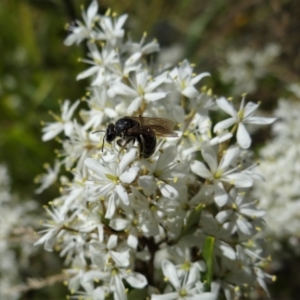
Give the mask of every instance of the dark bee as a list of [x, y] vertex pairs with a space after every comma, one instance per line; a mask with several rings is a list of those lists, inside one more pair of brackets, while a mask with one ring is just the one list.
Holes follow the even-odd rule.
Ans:
[[162, 118], [153, 118], [138, 116], [140, 117], [133, 117], [125, 116], [117, 121], [115, 124], [111, 123], [107, 126], [106, 133], [103, 139], [102, 152], [104, 145], [104, 140], [111, 144], [117, 137], [121, 138], [117, 140], [117, 144], [123, 149], [128, 143], [137, 141], [139, 145], [140, 155], [141, 157], [148, 158], [155, 152], [156, 144], [156, 136], [169, 137], [178, 137], [177, 133], [173, 130], [175, 123], [170, 120]]

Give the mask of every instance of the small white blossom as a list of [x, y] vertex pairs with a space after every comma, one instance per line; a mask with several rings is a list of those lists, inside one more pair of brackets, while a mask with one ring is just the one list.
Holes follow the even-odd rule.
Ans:
[[207, 179], [210, 183], [214, 184], [215, 191], [214, 198], [218, 206], [223, 207], [227, 202], [228, 198], [228, 194], [225, 189], [223, 183], [225, 182], [235, 186], [239, 188], [248, 187], [252, 187], [253, 181], [250, 176], [238, 171], [239, 167], [232, 167], [239, 154], [239, 149], [236, 147], [230, 147], [225, 153], [222, 158], [221, 162], [218, 165], [217, 155], [213, 148], [206, 148], [202, 150], [202, 155], [205, 161], [209, 165], [209, 170], [205, 165], [205, 164], [199, 161], [194, 161], [191, 165], [191, 169], [194, 173], [203, 178]]
[[203, 78], [210, 75], [207, 72], [194, 76], [192, 67], [191, 66], [187, 60], [185, 60], [180, 64], [179, 68], [174, 68], [169, 74], [170, 78], [171, 77], [175, 84], [178, 91], [183, 95], [189, 98], [196, 98], [199, 94], [199, 93], [195, 87], [196, 84]]
[[71, 119], [75, 110], [78, 106], [80, 102], [79, 101], [79, 100], [74, 103], [74, 104], [70, 106], [70, 101], [66, 100], [63, 104], [61, 108], [61, 116], [53, 115], [57, 122], [47, 123], [47, 124], [43, 129], [44, 135], [43, 133], [42, 139], [43, 141], [47, 141], [54, 138], [55, 137], [60, 133], [61, 133], [63, 130], [66, 136], [70, 136], [72, 133], [74, 125]]
[[102, 16], [99, 23], [101, 28], [101, 32], [99, 34], [97, 38], [104, 40], [111, 44], [114, 48], [115, 47], [117, 46], [119, 41], [123, 38], [125, 30], [122, 28], [128, 16], [125, 14], [117, 18], [115, 17], [106, 16]]
[[88, 43], [87, 45], [89, 49], [90, 54], [89, 55], [90, 59], [81, 59], [81, 61], [86, 63], [92, 65], [91, 67], [84, 71], [79, 74], [75, 79], [80, 80], [89, 77], [93, 75], [95, 77], [91, 85], [94, 86], [101, 86], [108, 81], [105, 77], [107, 76], [106, 71], [107, 73], [107, 68], [113, 68], [114, 64], [118, 63], [117, 55], [116, 51], [105, 46], [103, 47], [101, 53], [98, 49], [95, 43]]
[[[90, 173], [91, 178], [94, 178], [91, 181], [92, 184], [87, 183], [89, 186], [88, 193], [103, 197], [109, 195], [109, 200], [106, 214], [106, 218], [111, 218], [114, 213], [116, 208], [117, 202], [120, 199], [125, 205], [129, 205], [129, 198], [124, 185], [129, 184], [136, 178], [138, 172], [138, 168], [134, 166], [127, 168], [130, 163], [134, 160], [137, 154], [137, 150], [132, 148], [129, 152], [124, 155], [119, 164], [115, 161], [106, 161], [104, 157], [99, 161], [88, 157], [85, 161], [85, 165], [94, 173]], [[95, 180], [95, 185], [93, 183]]]
[[237, 233], [241, 241], [246, 240], [255, 233], [255, 228], [259, 226], [254, 220], [261, 217], [265, 215], [265, 212], [257, 208], [257, 203], [252, 199], [246, 196], [245, 197], [245, 192], [236, 193], [238, 192], [234, 189], [231, 189], [230, 193], [229, 202], [230, 208], [220, 211], [215, 217], [218, 222], [224, 226], [229, 230], [231, 235]]
[[237, 125], [237, 142], [241, 148], [246, 149], [250, 147], [251, 143], [251, 139], [249, 134], [244, 124], [264, 125], [273, 123], [277, 119], [271, 118], [257, 117], [253, 116], [254, 112], [258, 109], [259, 105], [252, 102], [248, 102], [245, 107], [245, 97], [243, 97], [240, 107], [238, 111], [235, 110], [231, 102], [230, 102], [224, 98], [217, 99], [217, 103], [219, 107], [231, 116], [231, 117], [216, 124], [214, 128], [214, 132], [222, 131], [233, 125]]
[[53, 208], [52, 211], [50, 209], [46, 208], [47, 213], [51, 216], [52, 220], [52, 223], [44, 224], [44, 226], [48, 228], [39, 232], [45, 234], [39, 238], [38, 242], [37, 240], [34, 245], [37, 245], [44, 244], [44, 246], [45, 250], [49, 251], [53, 251], [53, 248], [56, 242], [56, 238], [63, 234], [64, 229], [64, 225], [74, 218], [74, 215], [69, 217], [70, 218], [65, 218], [65, 216], [60, 214], [58, 210]]
[[134, 64], [144, 55], [159, 51], [159, 45], [157, 41], [155, 40], [146, 44], [145, 43], [146, 36], [147, 36], [145, 32], [139, 43], [129, 42], [126, 45], [129, 50], [132, 54], [127, 60], [127, 64], [133, 65]]
[[204, 292], [199, 286], [200, 282], [199, 281], [199, 277], [200, 271], [196, 268], [191, 268], [188, 274], [181, 279], [178, 275], [176, 268], [171, 262], [167, 260], [162, 260], [162, 269], [163, 273], [166, 278], [170, 282], [173, 287], [175, 291], [161, 295], [152, 295], [150, 300], [215, 300], [217, 296], [212, 293]]
[[37, 182], [41, 183], [41, 185], [35, 192], [38, 194], [45, 190], [47, 188], [54, 183], [57, 179], [58, 174], [60, 170], [61, 164], [58, 160], [57, 161], [56, 159], [53, 170], [48, 164], [45, 165], [47, 172], [47, 174], [43, 174], [37, 177], [36, 180]]
[[132, 99], [130, 104], [127, 109], [127, 113], [130, 114], [138, 110], [143, 101], [149, 102], [156, 101], [165, 97], [167, 93], [165, 92], [154, 92], [155, 89], [164, 82], [166, 77], [166, 72], [157, 77], [152, 79], [149, 75], [147, 71], [136, 72], [135, 81], [131, 81], [133, 87], [129, 87], [122, 82], [118, 82], [114, 83], [109, 92], [109, 95], [112, 96], [116, 94], [126, 96]]
[[95, 0], [93, 0], [88, 8], [86, 14], [84, 10], [83, 9], [82, 15], [84, 22], [83, 24], [82, 22], [77, 20], [76, 23], [68, 28], [71, 32], [71, 33], [64, 41], [65, 45], [69, 46], [75, 43], [78, 44], [83, 40], [86, 39], [91, 39], [95, 38], [97, 34], [94, 33], [93, 29], [95, 25], [95, 22], [98, 18], [99, 17], [97, 13], [98, 11], [98, 2]]
[[145, 163], [149, 171], [149, 174], [144, 176], [140, 176], [138, 180], [139, 185], [142, 187], [146, 195], [153, 194], [156, 190], [157, 186], [161, 192], [164, 196], [168, 198], [175, 199], [179, 196], [174, 184], [177, 180], [184, 177], [186, 173], [184, 167], [180, 166], [178, 161], [174, 161], [176, 156], [176, 151], [175, 147], [171, 146], [163, 150], [159, 157], [155, 162]]

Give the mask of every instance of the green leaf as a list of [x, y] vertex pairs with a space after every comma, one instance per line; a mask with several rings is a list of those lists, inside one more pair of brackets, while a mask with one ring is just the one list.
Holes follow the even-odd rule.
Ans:
[[213, 274], [213, 262], [214, 248], [215, 238], [210, 236], [208, 236], [205, 238], [204, 247], [203, 245], [202, 255], [206, 264], [206, 271], [204, 274], [205, 284], [206, 290], [210, 291], [211, 289], [211, 285]]

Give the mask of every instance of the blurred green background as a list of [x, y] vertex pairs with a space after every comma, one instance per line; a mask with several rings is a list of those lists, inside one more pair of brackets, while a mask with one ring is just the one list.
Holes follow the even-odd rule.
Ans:
[[[64, 28], [65, 24], [81, 18], [80, 5], [88, 6], [91, 1], [73, 0], [0, 0], [0, 47], [1, 51], [0, 76], [0, 162], [7, 164], [12, 180], [12, 190], [23, 199], [31, 198], [37, 200], [42, 206], [58, 194], [57, 188], [51, 188], [40, 195], [33, 194], [37, 187], [32, 180], [43, 171], [43, 163], [48, 162], [52, 165], [55, 158], [54, 151], [59, 145], [53, 141], [45, 143], [41, 141], [41, 121], [53, 121], [48, 111], [59, 112], [58, 100], [68, 99], [74, 101], [84, 95], [87, 82], [83, 81], [77, 82], [75, 78], [86, 66], [77, 62], [77, 58], [86, 56], [83, 46], [65, 47], [63, 41], [67, 34]], [[214, 0], [147, 0], [98, 0], [101, 14], [109, 8], [116, 12], [130, 14], [126, 26], [135, 41], [140, 39], [145, 30], [150, 38], [157, 38], [163, 49], [179, 43], [183, 50], [182, 60], [184, 56], [197, 65], [196, 72], [209, 71], [212, 76], [208, 83], [216, 95], [232, 96], [232, 84], [222, 82], [219, 70], [226, 65], [226, 52], [231, 49], [237, 50], [249, 47], [259, 52], [270, 43], [278, 44], [281, 50], [280, 55], [268, 67], [264, 76], [258, 80], [257, 89], [248, 96], [248, 100], [255, 102], [261, 100], [263, 109], [270, 113], [276, 106], [277, 98], [290, 94], [286, 89], [287, 84], [300, 81], [300, 17], [300, 6], [298, 1], [286, 0], [238, 0], [234, 1]], [[300, 281], [300, 276], [287, 257], [287, 268], [277, 282], [271, 286], [273, 299], [297, 299], [299, 291], [295, 288]], [[64, 299], [64, 293], [49, 287], [46, 291], [26, 293], [23, 299]], [[269, 136], [269, 128], [255, 136], [255, 145], [261, 145]], [[285, 278], [288, 274], [290, 288], [286, 288]], [[37, 272], [34, 276], [43, 276]]]

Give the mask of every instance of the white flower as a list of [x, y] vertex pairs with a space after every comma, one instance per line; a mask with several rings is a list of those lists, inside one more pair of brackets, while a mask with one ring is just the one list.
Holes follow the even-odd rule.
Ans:
[[37, 182], [41, 183], [41, 186], [35, 191], [38, 195], [40, 193], [51, 185], [57, 180], [57, 176], [60, 170], [61, 164], [58, 160], [56, 160], [54, 166], [54, 168], [52, 169], [49, 164], [45, 164], [45, 167], [47, 171], [47, 174], [43, 174], [37, 177], [36, 180]]
[[87, 10], [86, 14], [84, 10], [82, 13], [82, 16], [84, 20], [84, 25], [81, 21], [76, 21], [75, 26], [69, 26], [69, 28], [68, 28], [72, 33], [65, 39], [64, 44], [68, 46], [72, 45], [74, 43], [78, 44], [83, 41], [81, 40], [88, 39], [94, 39], [97, 35], [93, 30], [95, 23], [95, 22], [98, 18], [98, 13], [97, 15], [98, 7], [98, 2], [95, 0], [93, 0]]
[[251, 143], [251, 139], [249, 134], [244, 124], [249, 124], [264, 125], [273, 123], [277, 119], [271, 118], [257, 117], [253, 116], [254, 112], [258, 109], [259, 105], [252, 102], [248, 102], [245, 107], [245, 97], [243, 97], [240, 107], [239, 111], [235, 110], [231, 102], [222, 97], [222, 98], [217, 99], [217, 103], [219, 107], [231, 116], [231, 117], [216, 124], [214, 128], [215, 133], [223, 130], [233, 125], [237, 125], [237, 142], [241, 148], [246, 149], [250, 147]]
[[52, 212], [50, 209], [46, 208], [46, 210], [51, 217], [53, 222], [49, 223], [43, 225], [48, 228], [41, 231], [39, 232], [44, 234], [45, 235], [41, 236], [39, 240], [34, 243], [34, 245], [37, 245], [44, 244], [44, 246], [45, 250], [49, 251], [53, 251], [53, 246], [54, 246], [56, 242], [56, 238], [63, 234], [64, 232], [64, 224], [66, 224], [74, 218], [74, 215], [67, 218], [65, 218], [65, 216], [60, 214], [59, 210], [52, 208]]
[[218, 222], [230, 230], [231, 236], [237, 232], [240, 240], [246, 240], [255, 233], [255, 228], [258, 226], [254, 220], [263, 216], [264, 216], [265, 212], [257, 208], [257, 203], [253, 200], [245, 196], [245, 192], [237, 193], [236, 189], [231, 189], [230, 193], [229, 202], [231, 208], [220, 211], [215, 217]]
[[121, 268], [116, 265], [105, 272], [93, 270], [86, 272], [83, 279], [83, 283], [100, 280], [104, 281], [108, 287], [110, 292], [114, 294], [114, 299], [119, 300], [127, 300], [127, 295], [125, 291], [125, 287], [123, 281], [126, 280], [129, 285], [134, 288], [141, 289], [147, 285], [147, 279], [141, 274], [136, 272], [132, 272], [129, 270]]
[[126, 46], [132, 54], [128, 59], [127, 62], [128, 65], [131, 65], [135, 63], [142, 58], [143, 55], [146, 55], [154, 52], [158, 52], [159, 50], [159, 45], [157, 41], [155, 40], [146, 44], [147, 45], [143, 45], [147, 36], [145, 32], [140, 42], [138, 43], [128, 42]]
[[203, 78], [210, 75], [207, 72], [194, 76], [192, 67], [191, 66], [187, 60], [185, 60], [180, 64], [179, 68], [174, 68], [169, 74], [170, 78], [171, 77], [175, 84], [178, 91], [183, 95], [189, 98], [196, 98], [199, 94], [199, 93], [195, 87], [196, 84]]
[[123, 95], [128, 97], [131, 99], [131, 103], [127, 109], [127, 113], [130, 114], [138, 110], [143, 101], [149, 102], [156, 101], [165, 97], [167, 93], [165, 92], [154, 92], [155, 89], [164, 82], [166, 77], [166, 72], [157, 77], [152, 80], [149, 75], [147, 70], [143, 70], [145, 71], [140, 71], [135, 73], [135, 81], [131, 81], [132, 88], [121, 82], [117, 82], [113, 84], [109, 91], [109, 94], [112, 98], [115, 94], [119, 95]]
[[119, 16], [119, 18], [107, 16], [104, 16], [101, 18], [99, 23], [102, 30], [101, 31], [97, 37], [99, 39], [104, 40], [108, 43], [114, 47], [116, 47], [117, 46], [119, 41], [123, 38], [124, 34], [124, 29], [122, 29], [123, 26], [128, 16], [126, 14]]
[[166, 208], [163, 201], [157, 201], [157, 198], [155, 196], [151, 197], [146, 197], [134, 187], [131, 187], [133, 199], [132, 201], [132, 205], [134, 209], [139, 216], [140, 221], [141, 225], [140, 233], [141, 232], [148, 236], [157, 236], [162, 232], [160, 231], [164, 216], [165, 216]]
[[[76, 161], [76, 170], [81, 171], [84, 165], [84, 162], [86, 158], [92, 155], [99, 150], [99, 138], [95, 135], [90, 132], [87, 132], [86, 129], [75, 121], [73, 125], [73, 133], [70, 138], [63, 141], [63, 145], [65, 149], [65, 154], [63, 151], [61, 155], [66, 156], [65, 163], [66, 167], [70, 169]], [[66, 153], [71, 153], [67, 156]]]
[[225, 205], [228, 199], [228, 195], [224, 187], [223, 183], [225, 182], [235, 186], [236, 187], [241, 188], [252, 187], [253, 181], [251, 177], [241, 172], [237, 172], [240, 167], [231, 167], [236, 164], [236, 160], [239, 154], [239, 150], [238, 147], [232, 147], [227, 150], [223, 156], [219, 164], [218, 163], [217, 155], [214, 149], [206, 147], [202, 151], [202, 155], [205, 161], [209, 167], [209, 170], [203, 162], [197, 161], [192, 162], [191, 167], [192, 172], [201, 177], [206, 179], [214, 185], [215, 191], [214, 198], [217, 205], [221, 207]]
[[180, 166], [178, 161], [176, 161], [176, 150], [174, 146], [170, 146], [160, 152], [159, 158], [154, 162], [149, 163], [145, 162], [144, 163], [148, 170], [148, 175], [140, 176], [138, 180], [138, 184], [142, 187], [146, 195], [150, 195], [155, 193], [157, 186], [164, 197], [175, 200], [178, 196], [178, 193], [175, 182], [179, 179], [184, 177], [188, 170], [186, 169], [187, 165], [182, 165]]
[[64, 194], [61, 200], [63, 200], [60, 207], [60, 215], [64, 215], [70, 210], [76, 209], [84, 199], [86, 186], [85, 187], [86, 178], [83, 174], [77, 171], [73, 172], [74, 179], [72, 183], [68, 183], [66, 188], [64, 189], [65, 195]]
[[84, 71], [79, 74], [75, 79], [80, 80], [88, 77], [94, 75], [95, 77], [91, 85], [94, 86], [100, 86], [106, 83], [107, 69], [109, 68], [113, 68], [114, 64], [118, 63], [117, 55], [116, 51], [112, 49], [108, 49], [105, 45], [100, 52], [95, 44], [96, 43], [88, 43], [87, 45], [89, 49], [89, 57], [92, 59], [81, 59], [81, 61], [86, 63], [92, 65], [91, 67]]
[[204, 292], [198, 285], [200, 284], [199, 279], [200, 271], [196, 268], [191, 268], [188, 274], [183, 278], [179, 278], [177, 269], [171, 262], [167, 260], [162, 260], [162, 270], [165, 277], [170, 282], [173, 287], [175, 291], [168, 293], [160, 295], [151, 295], [151, 300], [211, 300], [215, 300], [217, 296], [212, 293]]
[[115, 119], [119, 114], [115, 111], [116, 101], [114, 98], [110, 98], [107, 94], [106, 88], [94, 86], [93, 85], [91, 93], [90, 98], [86, 100], [88, 104], [89, 108], [88, 110], [81, 110], [80, 113], [81, 118], [85, 121], [84, 128], [86, 131], [92, 127], [94, 130], [98, 129], [105, 119], [108, 118]]
[[92, 241], [90, 244], [90, 250], [92, 262], [96, 265], [103, 269], [106, 269], [106, 266], [112, 263], [116, 264], [120, 267], [129, 267], [129, 260], [130, 256], [129, 253], [129, 249], [125, 250], [126, 251], [121, 251], [117, 249], [118, 241], [118, 235], [110, 235], [106, 245], [101, 241]]
[[141, 232], [143, 223], [145, 220], [140, 217], [136, 214], [134, 212], [131, 208], [130, 206], [124, 206], [123, 208], [125, 217], [123, 218], [116, 217], [110, 220], [110, 224], [109, 222], [110, 227], [117, 231], [126, 231], [128, 234], [127, 243], [131, 248], [136, 249], [138, 245], [138, 233]]
[[120, 199], [125, 205], [129, 205], [129, 200], [127, 192], [124, 185], [131, 183], [136, 177], [138, 172], [138, 168], [134, 166], [128, 168], [128, 165], [136, 158], [137, 154], [137, 149], [131, 148], [121, 159], [120, 164], [116, 160], [114, 155], [112, 160], [108, 160], [107, 157], [102, 157], [100, 161], [90, 158], [85, 159], [85, 163], [86, 167], [95, 173], [90, 172], [91, 178], [87, 184], [89, 184], [88, 193], [95, 196], [103, 196], [101, 197], [109, 196], [107, 211], [105, 217], [110, 219], [114, 213], [116, 208], [117, 201]]
[[71, 119], [75, 110], [78, 106], [80, 102], [78, 99], [70, 108], [70, 101], [66, 100], [61, 107], [61, 116], [58, 116], [54, 114], [52, 114], [57, 121], [58, 122], [48, 123], [42, 130], [44, 133], [42, 137], [42, 141], [47, 141], [53, 138], [63, 131], [65, 131], [64, 132], [66, 136], [70, 136], [72, 133], [74, 125]]

